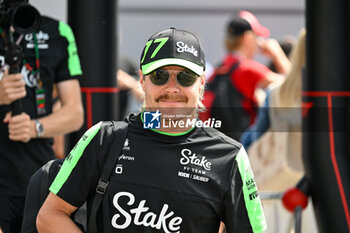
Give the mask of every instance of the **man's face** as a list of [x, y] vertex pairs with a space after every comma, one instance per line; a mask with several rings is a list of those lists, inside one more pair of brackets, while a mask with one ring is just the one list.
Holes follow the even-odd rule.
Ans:
[[145, 93], [145, 108], [151, 110], [160, 109], [160, 111], [166, 112], [169, 114], [191, 114], [195, 113], [199, 100], [201, 90], [204, 86], [204, 74], [200, 77], [196, 76], [195, 80], [193, 84], [189, 86], [185, 86], [181, 85], [177, 79], [177, 75], [181, 72], [189, 72], [187, 69], [179, 66], [165, 66], [158, 69], [169, 74], [169, 78], [167, 82], [162, 85], [158, 85], [154, 84], [151, 80], [151, 75], [144, 76], [140, 70], [140, 82], [143, 89]]

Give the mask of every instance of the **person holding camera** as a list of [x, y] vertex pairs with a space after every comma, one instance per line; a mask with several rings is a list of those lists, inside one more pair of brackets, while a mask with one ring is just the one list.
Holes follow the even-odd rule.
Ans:
[[[83, 110], [81, 99], [79, 80], [82, 74], [73, 32], [67, 24], [39, 14], [35, 14], [27, 20], [23, 18], [26, 14], [16, 15], [28, 10], [28, 14], [35, 12], [34, 8], [29, 6], [26, 0], [13, 1], [5, 0], [0, 3], [1, 20], [0, 55], [1, 68], [0, 77], [0, 199], [0, 227], [4, 233], [13, 233], [20, 232], [22, 220], [26, 190], [28, 182], [32, 174], [44, 164], [55, 157], [52, 147], [52, 137], [77, 130], [83, 125]], [[13, 41], [22, 48], [20, 53], [21, 62], [19, 66], [20, 73], [12, 73], [6, 63], [11, 49], [11, 45]], [[62, 106], [58, 111], [52, 113], [52, 90], [55, 83], [57, 85], [58, 93]], [[33, 25], [40, 25], [35, 32], [25, 33], [26, 29], [16, 24], [23, 22], [26, 28], [34, 18]], [[3, 22], [10, 22], [9, 26]]]

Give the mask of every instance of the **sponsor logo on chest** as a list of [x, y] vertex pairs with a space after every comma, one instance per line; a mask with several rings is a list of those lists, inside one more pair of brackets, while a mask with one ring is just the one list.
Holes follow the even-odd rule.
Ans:
[[212, 163], [204, 156], [194, 153], [189, 149], [183, 149], [181, 150], [181, 154], [180, 165], [184, 165], [181, 171], [178, 171], [178, 176], [183, 178], [195, 180], [203, 182], [209, 182], [209, 177], [205, 176], [207, 172], [211, 171], [212, 165]]
[[112, 216], [111, 223], [114, 228], [119, 229], [126, 229], [132, 224], [139, 226], [150, 227], [168, 233], [179, 233], [181, 229], [182, 218], [175, 215], [174, 211], [169, 210], [169, 204], [164, 204], [159, 212], [152, 212], [146, 204], [146, 200], [141, 200], [135, 208], [125, 209], [121, 206], [131, 206], [135, 204], [135, 197], [132, 193], [128, 192], [119, 192], [114, 195], [113, 201], [113, 205], [117, 210], [119, 212]]
[[118, 157], [118, 163], [116, 164], [115, 173], [118, 174], [122, 174], [123, 172], [123, 164], [125, 165], [124, 161], [125, 162], [133, 162], [135, 161], [135, 157], [131, 155], [130, 154], [130, 150], [131, 150], [130, 146], [130, 142], [128, 138], [126, 138], [126, 139], [123, 146], [123, 152]]
[[[37, 34], [36, 32], [36, 38], [39, 50], [40, 49], [48, 49], [49, 47], [48, 40], [50, 39], [49, 34], [44, 32], [40, 30]], [[35, 48], [35, 39], [33, 34], [26, 34], [24, 38], [26, 42], [26, 47], [27, 49], [31, 49]]]
[[196, 153], [192, 153], [192, 151], [188, 149], [183, 149], [181, 152], [182, 159], [181, 157], [180, 162], [183, 165], [191, 164], [197, 166], [201, 167], [208, 171], [211, 170], [211, 162], [208, 161], [205, 156], [197, 156]]
[[130, 139], [126, 138], [124, 143], [123, 150], [130, 151], [129, 140]]

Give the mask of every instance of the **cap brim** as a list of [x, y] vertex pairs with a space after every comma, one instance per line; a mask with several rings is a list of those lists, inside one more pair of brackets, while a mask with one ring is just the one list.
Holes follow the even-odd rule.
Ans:
[[184, 67], [192, 71], [197, 74], [197, 75], [202, 76], [204, 72], [204, 68], [201, 66], [192, 62], [186, 60], [175, 58], [168, 58], [159, 60], [141, 66], [142, 72], [145, 76], [146, 75], [159, 68], [165, 66], [172, 65], [176, 65]]
[[257, 35], [262, 37], [264, 38], [268, 38], [270, 35], [270, 30], [267, 28], [261, 25], [259, 25], [258, 28], [253, 29], [253, 30]]
[[246, 11], [241, 11], [238, 13], [239, 17], [240, 17], [246, 20], [251, 26], [255, 34], [264, 38], [268, 38], [270, 35], [270, 30], [267, 28], [261, 25], [255, 15], [250, 12]]

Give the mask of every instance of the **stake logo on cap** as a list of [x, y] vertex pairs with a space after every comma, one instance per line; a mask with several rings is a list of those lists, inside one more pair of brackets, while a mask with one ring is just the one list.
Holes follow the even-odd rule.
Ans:
[[201, 77], [205, 70], [205, 56], [199, 41], [195, 35], [190, 32], [183, 30], [172, 28], [153, 34], [146, 44], [141, 55], [140, 62], [140, 67], [144, 76], [161, 67], [171, 65], [176, 65], [184, 67], [194, 72]]

